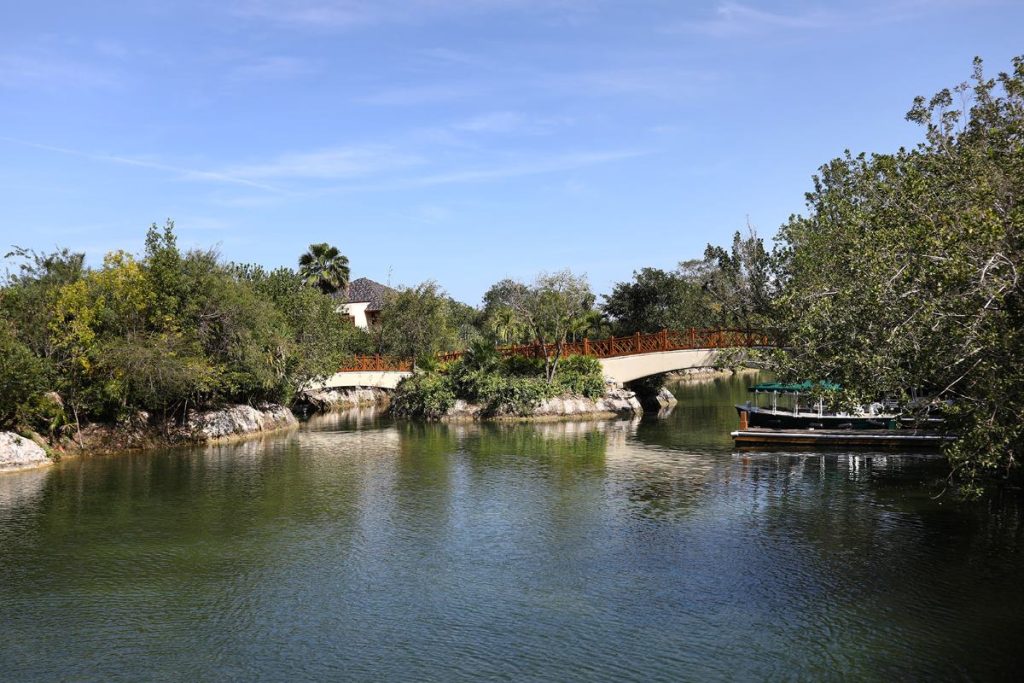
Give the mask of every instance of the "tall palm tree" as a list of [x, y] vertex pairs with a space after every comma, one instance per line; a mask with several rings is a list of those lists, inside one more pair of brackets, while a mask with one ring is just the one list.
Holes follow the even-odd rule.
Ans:
[[308, 251], [299, 257], [299, 273], [306, 285], [318, 287], [324, 294], [331, 294], [347, 287], [350, 273], [348, 258], [342, 254], [337, 248], [326, 243], [310, 244]]

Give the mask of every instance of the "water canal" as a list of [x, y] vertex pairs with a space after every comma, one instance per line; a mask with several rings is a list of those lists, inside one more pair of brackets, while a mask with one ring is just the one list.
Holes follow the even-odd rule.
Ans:
[[676, 387], [681, 403], [669, 417], [630, 422], [452, 426], [397, 423], [364, 413], [328, 417], [274, 439], [215, 447], [67, 461], [47, 471], [0, 476], [0, 678], [7, 680], [556, 680], [983, 679], [1011, 677], [1024, 659], [1019, 643], [1024, 627], [1024, 563], [1020, 507], [1015, 499], [967, 506], [939, 497], [945, 464], [928, 458], [836, 454], [734, 453], [728, 436], [750, 375]]

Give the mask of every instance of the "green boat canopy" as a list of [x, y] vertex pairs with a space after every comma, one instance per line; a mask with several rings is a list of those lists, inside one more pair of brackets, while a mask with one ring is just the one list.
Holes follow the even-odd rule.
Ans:
[[749, 392], [768, 392], [791, 393], [804, 393], [809, 392], [816, 387], [826, 390], [839, 390], [842, 388], [839, 384], [823, 380], [816, 383], [810, 381], [806, 381], [802, 383], [781, 383], [771, 382], [758, 384], [749, 388]]

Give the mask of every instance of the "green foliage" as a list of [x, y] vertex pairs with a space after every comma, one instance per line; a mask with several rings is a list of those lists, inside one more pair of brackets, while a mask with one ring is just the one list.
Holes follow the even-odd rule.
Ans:
[[517, 357], [502, 359], [491, 345], [478, 341], [458, 360], [443, 368], [418, 373], [400, 384], [392, 404], [396, 415], [433, 418], [441, 417], [457, 398], [480, 406], [484, 416], [528, 416], [543, 400], [565, 393], [595, 398], [603, 394], [604, 386], [600, 363], [595, 358], [571, 356], [563, 360], [562, 369], [555, 383], [546, 382], [542, 360]]
[[503, 280], [492, 286], [484, 296], [485, 307], [484, 313], [492, 330], [504, 330], [503, 334], [528, 336], [532, 341], [545, 346], [545, 378], [550, 385], [554, 380], [564, 346], [569, 337], [585, 332], [591, 325], [595, 298], [584, 276], [575, 276], [569, 269], [553, 273], [542, 274], [530, 285], [510, 279]]
[[564, 359], [560, 364], [559, 371], [554, 384], [559, 390], [588, 398], [598, 398], [604, 394], [604, 382], [602, 366], [597, 359], [589, 356], [571, 355]]
[[705, 300], [708, 311], [707, 319], [709, 326], [726, 328], [731, 327], [750, 328], [763, 327], [771, 305], [770, 273], [772, 264], [761, 240], [752, 227], [748, 227], [747, 238], [742, 237], [740, 232], [735, 232], [730, 250], [710, 244], [706, 247], [703, 261], [680, 263], [680, 273], [683, 278], [699, 284], [706, 296]]
[[336, 312], [337, 302], [316, 289], [305, 286], [301, 276], [288, 268], [278, 268], [268, 273], [258, 266], [233, 266], [238, 279], [250, 283], [259, 296], [269, 301], [284, 317], [286, 325], [291, 333], [291, 352], [287, 360], [286, 374], [290, 379], [289, 392], [295, 391], [311, 379], [321, 379], [330, 375], [354, 354], [369, 354], [374, 352], [373, 338], [364, 330], [356, 327]]
[[605, 316], [611, 320], [614, 333], [620, 335], [657, 332], [663, 329], [675, 329], [719, 327], [757, 328], [765, 326], [769, 318], [772, 300], [771, 260], [755, 231], [751, 228], [746, 238], [735, 232], [730, 250], [708, 244], [703, 259], [680, 262], [677, 270], [669, 272], [654, 268], [645, 268], [634, 272], [633, 281], [616, 284], [602, 307]]
[[653, 333], [665, 329], [681, 329], [710, 326], [712, 317], [709, 302], [700, 284], [675, 273], [653, 268], [644, 268], [635, 272], [632, 282], [616, 283], [611, 294], [605, 296], [603, 311], [613, 322], [614, 334], [622, 336], [637, 333]]
[[100, 412], [115, 416], [138, 407], [165, 412], [179, 405], [198, 404], [218, 386], [219, 375], [216, 367], [202, 354], [195, 344], [176, 334], [164, 333], [139, 336], [129, 341], [123, 337], [115, 337], [100, 343], [97, 363], [92, 377], [99, 392]]
[[420, 360], [443, 351], [456, 350], [459, 346], [456, 322], [452, 301], [434, 281], [427, 281], [414, 288], [401, 288], [387, 300], [379, 316], [376, 333], [380, 341], [380, 353]]
[[[918, 97], [906, 118], [926, 128], [925, 140], [914, 149], [870, 156], [846, 154], [822, 167], [808, 196], [808, 215], [794, 217], [780, 229], [776, 271], [782, 287], [778, 317], [786, 325], [791, 353], [776, 356], [776, 368], [783, 378], [829, 378], [864, 396], [923, 394], [937, 407], [951, 399], [954, 407], [945, 409], [961, 439], [949, 452], [957, 474], [973, 489], [989, 474], [1017, 474], [1024, 451], [1019, 418], [1023, 411], [1024, 304], [1020, 272], [1024, 256], [1024, 58], [1013, 59], [1013, 72], [986, 79], [977, 60], [972, 83], [942, 91], [929, 100]], [[964, 109], [953, 108], [954, 93]]]
[[509, 376], [523, 376], [527, 377], [532, 376], [543, 375], [544, 371], [544, 360], [540, 358], [521, 356], [511, 356], [502, 360], [502, 372]]
[[331, 294], [346, 289], [349, 283], [350, 271], [348, 258], [342, 254], [339, 249], [326, 243], [318, 243], [309, 245], [309, 250], [299, 257], [299, 274], [305, 284], [309, 286], [318, 288], [323, 294]]
[[335, 311], [335, 302], [317, 287], [306, 287], [302, 276], [284, 268], [268, 273], [258, 266], [224, 265], [215, 251], [179, 251], [171, 221], [161, 229], [154, 225], [148, 230], [141, 259], [120, 251], [108, 254], [98, 269], [85, 269], [82, 256], [65, 250], [42, 255], [19, 248], [7, 255], [22, 259], [16, 274], [9, 275], [0, 290], [0, 312], [5, 320], [0, 342], [5, 350], [2, 419], [55, 428], [62, 422], [59, 402], [40, 400], [43, 390], [57, 390], [76, 424], [81, 419], [118, 419], [142, 410], [173, 416], [189, 407], [231, 402], [288, 401], [307, 381], [332, 373], [352, 353], [370, 351], [373, 341], [364, 331], [355, 329]]
[[484, 414], [491, 416], [528, 416], [543, 400], [555, 396], [558, 392], [556, 387], [549, 383], [542, 377], [505, 377], [497, 376], [489, 390], [484, 406]]
[[8, 428], [26, 416], [26, 412], [30, 407], [46, 389], [47, 378], [44, 363], [24, 344], [17, 339], [9, 325], [0, 321], [0, 428]]
[[401, 381], [391, 402], [391, 410], [396, 416], [439, 419], [454, 405], [456, 398], [451, 377], [435, 372], [419, 372]]

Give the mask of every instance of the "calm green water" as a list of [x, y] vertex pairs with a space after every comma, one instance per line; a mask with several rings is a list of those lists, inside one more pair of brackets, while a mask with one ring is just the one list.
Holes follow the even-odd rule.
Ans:
[[69, 461], [49, 471], [0, 476], [0, 680], [758, 680], [769, 679], [918, 680], [1011, 679], [1024, 671], [1024, 564], [1020, 507], [1014, 499], [967, 507], [940, 497], [944, 464], [924, 457], [734, 453], [727, 434], [750, 376], [676, 388], [681, 404], [669, 417], [630, 422], [463, 426], [398, 424], [363, 414], [323, 419], [287, 436], [230, 446]]

